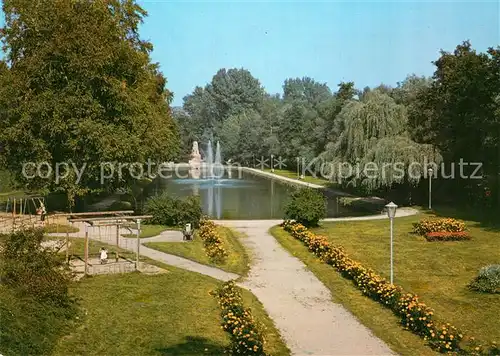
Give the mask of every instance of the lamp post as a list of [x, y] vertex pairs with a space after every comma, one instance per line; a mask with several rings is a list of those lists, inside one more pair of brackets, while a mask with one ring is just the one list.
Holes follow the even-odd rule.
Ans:
[[428, 168], [429, 184], [429, 193], [428, 200], [429, 198], [428, 209], [431, 210], [432, 208], [432, 180], [433, 170], [432, 168]]
[[274, 156], [272, 153], [271, 155], [271, 172], [275, 173], [274, 172], [274, 170], [273, 161]]
[[387, 213], [390, 220], [390, 283], [393, 284], [393, 220], [396, 214], [396, 211], [398, 206], [392, 202], [391, 202], [385, 206], [387, 209]]
[[297, 158], [297, 179], [300, 179], [300, 175], [299, 171], [300, 165], [300, 160], [298, 156]]

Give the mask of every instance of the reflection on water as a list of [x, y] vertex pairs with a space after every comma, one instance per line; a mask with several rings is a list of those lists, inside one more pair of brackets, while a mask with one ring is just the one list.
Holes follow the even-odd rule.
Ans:
[[[193, 195], [200, 196], [203, 212], [213, 218], [222, 219], [279, 219], [284, 217], [284, 209], [290, 197], [293, 187], [276, 180], [261, 177], [245, 172], [232, 175], [232, 179], [226, 172], [221, 179], [191, 178], [176, 178], [174, 173], [171, 178], [157, 180], [154, 185], [156, 191], [148, 194], [157, 194], [165, 191], [173, 196], [182, 197]], [[336, 196], [329, 196], [328, 201], [328, 216], [335, 216], [346, 213], [340, 210], [337, 204]], [[187, 177], [186, 171], [178, 176]]]

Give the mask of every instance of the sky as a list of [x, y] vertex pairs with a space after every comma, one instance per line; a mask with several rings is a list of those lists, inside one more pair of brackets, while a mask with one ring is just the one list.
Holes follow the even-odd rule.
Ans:
[[220, 68], [246, 68], [257, 78], [270, 94], [281, 93], [284, 79], [308, 76], [321, 83], [327, 83], [334, 92], [341, 81], [354, 81], [357, 88], [385, 84], [394, 86], [409, 74], [432, 75], [434, 68], [431, 62], [438, 58], [440, 50], [451, 51], [464, 40], [470, 40], [476, 50], [481, 51], [500, 44], [500, 6], [498, 1], [348, 1], [161, 1], [137, 0], [148, 13], [141, 28], [141, 36], [153, 43], [152, 61], [157, 62], [168, 81], [167, 87], [174, 93], [173, 106], [182, 106], [184, 96], [192, 92], [195, 87], [206, 85]]

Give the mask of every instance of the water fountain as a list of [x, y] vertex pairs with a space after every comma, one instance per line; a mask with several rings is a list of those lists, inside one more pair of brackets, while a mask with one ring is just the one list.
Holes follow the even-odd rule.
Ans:
[[213, 165], [214, 163], [212, 146], [211, 142], [209, 139], [207, 146], [207, 153], [205, 157], [205, 165], [207, 173], [207, 178], [212, 179], [213, 179], [214, 174], [213, 173]]
[[222, 177], [224, 173], [224, 168], [222, 164], [221, 154], [221, 150], [219, 141], [217, 141], [216, 148], [215, 159], [213, 169], [213, 173], [217, 179], [223, 178]]
[[[293, 189], [288, 185], [251, 174], [239, 169], [237, 164], [228, 160], [226, 165], [223, 164], [222, 143], [212, 140], [199, 146], [198, 142], [193, 142], [189, 165], [179, 165], [170, 177], [157, 180], [161, 185], [159, 189], [177, 197], [185, 197], [195, 195], [199, 196], [202, 206], [203, 212], [213, 218], [250, 219], [278, 219], [284, 215], [284, 209]], [[329, 216], [347, 213], [347, 209], [340, 209], [334, 205], [329, 205]], [[235, 171], [231, 178], [231, 169]], [[239, 177], [233, 176], [236, 171]]]
[[211, 141], [209, 140], [207, 145], [207, 149], [205, 157], [204, 165], [205, 171], [205, 177], [209, 179], [213, 179], [220, 180], [223, 176], [224, 172], [224, 168], [222, 164], [220, 143], [217, 140], [215, 155], [214, 157], [212, 145]]

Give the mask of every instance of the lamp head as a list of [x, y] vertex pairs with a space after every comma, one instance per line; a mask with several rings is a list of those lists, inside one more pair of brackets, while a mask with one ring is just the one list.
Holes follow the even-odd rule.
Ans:
[[389, 218], [391, 218], [391, 219], [395, 217], [397, 208], [398, 207], [395, 203], [391, 202], [385, 206], [387, 209], [387, 213]]

